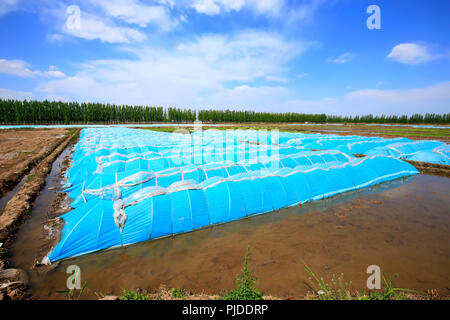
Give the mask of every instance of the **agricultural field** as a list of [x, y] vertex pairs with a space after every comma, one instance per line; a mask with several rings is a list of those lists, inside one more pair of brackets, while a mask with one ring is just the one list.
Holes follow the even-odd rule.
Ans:
[[[13, 299], [64, 299], [70, 298], [97, 299], [107, 296], [171, 299], [180, 296], [195, 299], [219, 299], [231, 292], [246, 253], [264, 299], [315, 299], [320, 282], [314, 281], [316, 273], [329, 281], [328, 291], [331, 296], [344, 289], [346, 297], [364, 297], [366, 274], [364, 268], [374, 260], [382, 262], [384, 273], [396, 286], [410, 290], [404, 298], [423, 299], [434, 297], [447, 298], [450, 294], [446, 285], [450, 279], [447, 256], [450, 221], [448, 215], [448, 164], [428, 163], [429, 173], [415, 161], [404, 161], [408, 156], [446, 150], [446, 144], [430, 138], [442, 132], [437, 138], [445, 141], [448, 129], [365, 126], [230, 124], [199, 129], [195, 125], [140, 128], [110, 127], [75, 129], [28, 129], [0, 131], [6, 144], [14, 137], [22, 139], [13, 145], [17, 153], [28, 145], [33, 153], [55, 140], [53, 148], [46, 151], [54, 157], [44, 165], [47, 169], [39, 185], [32, 185], [35, 175], [22, 173], [23, 179], [4, 201], [8, 212], [0, 216], [2, 231], [2, 263], [4, 268], [23, 270], [27, 275], [26, 287], [14, 288]], [[83, 271], [83, 289], [78, 293], [63, 293], [67, 267], [77, 264]], [[23, 213], [16, 212], [14, 228], [6, 227], [14, 208], [22, 208]], [[384, 154], [390, 144], [405, 155]], [[379, 137], [380, 130], [395, 130], [399, 135]], [[349, 288], [333, 289], [337, 278]], [[14, 202], [28, 195], [23, 207]], [[328, 132], [332, 126], [349, 132]], [[412, 152], [402, 148], [410, 145], [416, 147]], [[403, 132], [411, 132], [414, 136], [401, 137]], [[284, 276], [273, 278], [274, 271]]]

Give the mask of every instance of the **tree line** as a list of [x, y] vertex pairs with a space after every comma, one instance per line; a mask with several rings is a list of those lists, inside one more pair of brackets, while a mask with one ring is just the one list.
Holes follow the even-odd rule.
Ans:
[[392, 115], [339, 116], [322, 114], [288, 113], [278, 113], [247, 111], [225, 110], [203, 110], [197, 111], [189, 109], [120, 105], [96, 103], [89, 103], [23, 100], [0, 99], [0, 123], [5, 125], [10, 124], [63, 124], [86, 123], [130, 123], [167, 122], [191, 122], [197, 119], [206, 122], [213, 122], [217, 123], [224, 122], [242, 123], [251, 122], [292, 123], [298, 122], [325, 123], [380, 123], [421, 124], [425, 123], [436, 124], [450, 124], [450, 113], [444, 114], [436, 114], [432, 113], [396, 116]]
[[196, 120], [196, 112], [190, 109], [184, 110], [173, 108], [164, 109], [163, 107], [134, 106], [96, 103], [61, 102], [51, 101], [4, 100], [0, 99], [0, 123], [5, 124], [61, 124], [84, 123], [122, 123], [131, 122], [135, 123], [176, 121], [177, 122]]

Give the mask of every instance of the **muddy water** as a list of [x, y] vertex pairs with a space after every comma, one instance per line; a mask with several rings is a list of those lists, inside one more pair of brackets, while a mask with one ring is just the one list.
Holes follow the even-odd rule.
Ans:
[[53, 163], [50, 174], [47, 176], [45, 186], [40, 195], [38, 196], [32, 209], [32, 214], [20, 228], [16, 234], [15, 239], [10, 249], [11, 263], [24, 269], [28, 269], [33, 265], [38, 253], [42, 250], [42, 243], [46, 241], [52, 231], [47, 227], [47, 223], [52, 205], [57, 195], [58, 191], [62, 190], [64, 181], [59, 176], [63, 167], [63, 161], [71, 152], [71, 148], [66, 148], [57, 158]]
[[30, 259], [29, 247], [38, 245], [27, 242], [34, 239], [22, 233], [36, 233], [35, 229], [42, 231], [42, 226], [30, 225], [23, 229], [13, 257], [13, 263], [24, 268], [28, 265], [31, 278], [31, 291], [37, 298], [46, 299], [66, 298], [55, 291], [64, 290], [68, 275], [64, 272], [69, 265], [78, 265], [81, 269], [82, 282], [88, 281], [83, 298], [96, 298], [96, 293], [120, 295], [122, 289], [145, 288], [153, 292], [162, 284], [168, 287], [181, 287], [197, 293], [220, 293], [233, 287], [235, 276], [239, 273], [247, 246], [251, 247], [250, 263], [258, 279], [258, 286], [264, 293], [286, 298], [302, 296], [309, 291], [309, 276], [304, 270], [303, 260], [317, 273], [328, 280], [334, 275], [344, 274], [345, 279], [352, 281], [352, 287], [359, 290], [364, 289], [367, 277], [366, 268], [374, 264], [380, 266], [383, 276], [399, 275], [393, 282], [397, 286], [421, 290], [436, 289], [440, 295], [450, 295], [450, 199], [448, 195], [450, 188], [450, 179], [435, 176], [421, 175], [405, 180], [398, 180], [359, 192], [348, 193], [334, 198], [287, 209], [186, 234], [76, 258], [64, 261], [54, 270], [44, 275], [29, 269]]

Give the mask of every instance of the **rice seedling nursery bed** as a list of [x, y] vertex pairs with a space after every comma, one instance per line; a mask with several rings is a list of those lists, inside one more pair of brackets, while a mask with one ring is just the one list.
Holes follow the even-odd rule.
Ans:
[[[91, 257], [99, 256], [109, 275], [135, 263], [135, 258], [126, 258], [117, 270], [112, 271], [122, 252], [132, 252], [144, 260], [143, 267], [158, 262], [154, 248], [165, 247], [168, 253], [157, 252], [175, 257], [176, 248], [167, 248], [163, 241], [183, 243], [184, 249], [196, 253], [200, 245], [196, 237], [203, 238], [207, 229], [208, 237], [223, 237], [233, 242], [237, 240], [233, 231], [223, 234], [249, 220], [258, 234], [260, 228], [266, 229], [281, 219], [283, 227], [277, 232], [278, 227], [270, 231], [272, 241], [284, 241], [285, 223], [291, 219], [292, 212], [314, 212], [325, 203], [326, 212], [335, 211], [339, 206], [334, 199], [352, 203], [350, 211], [361, 210], [366, 206], [352, 202], [354, 195], [385, 185], [398, 188], [394, 181], [408, 181], [420, 172], [405, 160], [419, 159], [424, 163], [433, 163], [445, 167], [448, 163], [448, 145], [438, 141], [414, 141], [407, 138], [388, 138], [325, 134], [232, 129], [179, 132], [170, 132], [113, 127], [83, 129], [79, 139], [72, 151], [65, 176], [65, 186], [58, 187], [68, 198], [64, 201], [71, 206], [64, 210], [56, 207], [60, 221], [55, 227], [53, 238], [45, 240], [48, 252], [31, 253], [39, 271], [32, 275], [31, 292], [42, 298], [57, 298], [58, 285], [42, 288], [43, 279], [49, 279], [45, 268], [60, 270], [51, 276], [57, 284], [62, 281], [64, 266], [75, 259], [90, 273], [97, 268]], [[186, 280], [172, 282], [159, 273], [157, 282], [154, 275], [147, 281], [138, 281], [133, 277], [127, 277], [111, 286], [97, 285], [97, 292], [91, 275], [85, 297], [95, 298], [99, 291], [105, 294], [119, 294], [120, 288], [148, 288], [149, 281], [154, 289], [168, 284], [192, 289], [212, 295], [231, 286], [226, 282], [215, 292], [209, 280], [199, 287]], [[281, 289], [269, 280], [269, 286], [263, 285], [266, 293], [282, 297], [307, 294], [308, 290], [301, 283], [297, 289], [291, 290], [284, 283]], [[24, 268], [30, 264], [30, 257], [18, 259], [18, 250], [26, 246], [20, 235], [12, 249], [11, 265]], [[260, 236], [239, 239], [243, 243], [253, 243], [259, 249]], [[229, 246], [221, 247], [216, 243], [214, 250], [230, 252]], [[264, 266], [267, 262], [256, 252], [257, 261]], [[271, 258], [276, 267], [286, 259]], [[348, 213], [345, 208], [337, 217], [347, 217]], [[288, 274], [293, 277], [300, 271], [290, 269]], [[302, 248], [297, 254], [303, 259], [306, 252]], [[382, 211], [383, 204], [368, 210]], [[372, 205], [379, 200], [363, 199]], [[328, 230], [325, 241], [333, 239]], [[209, 238], [204, 243], [215, 243]], [[240, 265], [236, 259], [231, 265]], [[303, 237], [298, 233], [296, 241]], [[194, 241], [183, 242], [192, 237]], [[178, 270], [184, 268], [176, 263]], [[352, 271], [353, 278], [359, 277]], [[201, 259], [210, 261], [213, 257]], [[354, 230], [347, 235], [358, 233]], [[185, 261], [185, 266], [193, 265]]]

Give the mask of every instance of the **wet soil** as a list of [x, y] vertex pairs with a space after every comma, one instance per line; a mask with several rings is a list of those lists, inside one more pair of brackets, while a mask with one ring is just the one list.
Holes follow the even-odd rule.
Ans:
[[[351, 281], [354, 289], [363, 290], [368, 276], [365, 271], [369, 265], [379, 265], [384, 277], [399, 275], [394, 281], [395, 286], [424, 291], [435, 288], [440, 296], [450, 296], [450, 201], [448, 194], [450, 179], [431, 175], [420, 175], [412, 178], [381, 184], [373, 188], [274, 212], [169, 238], [146, 242], [66, 260], [50, 268], [34, 267], [35, 258], [42, 255], [55, 240], [46, 227], [47, 213], [58, 211], [58, 189], [46, 189], [37, 200], [33, 214], [19, 231], [10, 250], [11, 266], [27, 270], [30, 277], [30, 291], [36, 299], [67, 299], [57, 290], [64, 290], [68, 275], [65, 271], [69, 265], [78, 265], [81, 269], [81, 280], [87, 284], [82, 298], [94, 299], [106, 295], [121, 295], [123, 287], [130, 290], [139, 288], [154, 292], [161, 286], [183, 288], [195, 293], [219, 294], [234, 287], [234, 276], [239, 273], [247, 247], [251, 247], [250, 264], [258, 279], [258, 286], [265, 294], [284, 298], [301, 297], [310, 291], [310, 277], [304, 269], [304, 262], [317, 274], [330, 281], [333, 275], [343, 274], [346, 280]], [[57, 174], [53, 170], [46, 183], [58, 185]]]
[[430, 163], [413, 161], [405, 160], [416, 167], [415, 168], [420, 171], [419, 172], [432, 175], [438, 175], [450, 178], [450, 166], [448, 165], [443, 165]]

